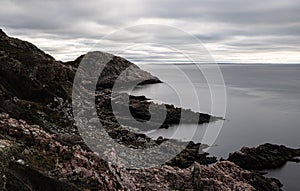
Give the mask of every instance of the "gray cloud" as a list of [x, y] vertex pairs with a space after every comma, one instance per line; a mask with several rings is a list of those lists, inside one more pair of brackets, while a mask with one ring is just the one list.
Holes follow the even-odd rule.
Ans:
[[[170, 44], [174, 47], [190, 44], [189, 51], [193, 51], [193, 43], [178, 32], [162, 31], [150, 26], [132, 30], [123, 30], [121, 35], [109, 38], [99, 44], [98, 40], [111, 33], [131, 25], [152, 23], [173, 26], [195, 36], [206, 46], [216, 60], [222, 62], [238, 62], [259, 61], [269, 59], [269, 62], [300, 62], [299, 50], [300, 44], [300, 0], [275, 0], [271, 1], [247, 0], [242, 1], [234, 0], [191, 0], [187, 1], [177, 0], [131, 0], [125, 1], [117, 0], [111, 1], [107, 0], [73, 1], [69, 0], [63, 1], [54, 0], [46, 1], [30, 0], [26, 1], [16, 0], [2, 0], [0, 10], [0, 26], [9, 34], [32, 42], [58, 59], [70, 60], [94, 48], [107, 51], [118, 49], [121, 42], [143, 42], [147, 39], [158, 44]], [[138, 51], [133, 48], [121, 53], [121, 55], [137, 61], [143, 60], [143, 57], [148, 58], [163, 59], [182, 60], [175, 52], [156, 46], [144, 46]], [[278, 59], [278, 52], [282, 52], [282, 57]], [[153, 29], [158, 35], [153, 36]]]

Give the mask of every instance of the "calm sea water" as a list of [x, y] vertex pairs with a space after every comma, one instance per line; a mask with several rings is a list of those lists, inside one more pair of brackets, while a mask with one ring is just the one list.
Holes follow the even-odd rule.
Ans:
[[[219, 64], [225, 82], [227, 94], [226, 102], [227, 108], [225, 115], [225, 120], [221, 130], [215, 142], [207, 152], [219, 157], [227, 158], [229, 153], [239, 150], [242, 146], [255, 146], [267, 142], [285, 145], [296, 148], [300, 148], [300, 65], [271, 65], [257, 64], [253, 65], [237, 64]], [[218, 82], [214, 83], [208, 85], [204, 75], [199, 70], [195, 65], [168, 65], [148, 64], [139, 66], [158, 77], [166, 83], [149, 85], [137, 88], [131, 93], [134, 95], [144, 95], [158, 102], [165, 102], [202, 112], [210, 113], [216, 116], [223, 116], [223, 107], [217, 107], [223, 104], [224, 97], [222, 93], [223, 88], [222, 83]], [[179, 127], [174, 127], [167, 130], [158, 130], [154, 132], [149, 132], [150, 136], [157, 137], [161, 135], [175, 138], [185, 140], [194, 134], [193, 141], [202, 142], [207, 125], [182, 125]], [[279, 178], [285, 186], [285, 190], [300, 190], [300, 184], [296, 181], [300, 175], [300, 164], [289, 163], [282, 168], [270, 171], [268, 175]], [[200, 68], [205, 68], [206, 75], [215, 75], [214, 72], [209, 73], [210, 65], [200, 65]], [[209, 128], [220, 126], [221, 122], [212, 123]], [[200, 98], [195, 100], [194, 95], [196, 94]], [[210, 96], [214, 94], [214, 99]]]

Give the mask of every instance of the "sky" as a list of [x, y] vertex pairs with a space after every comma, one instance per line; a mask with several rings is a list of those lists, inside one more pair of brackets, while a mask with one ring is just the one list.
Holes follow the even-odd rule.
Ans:
[[25, 1], [19, 0], [1, 0], [0, 13], [0, 26], [8, 35], [23, 39], [31, 42], [57, 59], [65, 61], [72, 60], [89, 51], [96, 50], [110, 52], [124, 57], [134, 62], [146, 63], [151, 62], [199, 62], [252, 63], [300, 63], [300, 0], [274, 0], [270, 1], [252, 0], [128, 0], [98, 0], [76, 1], [67, 0], [63, 1], [55, 0], [48, 1], [30, 0]]

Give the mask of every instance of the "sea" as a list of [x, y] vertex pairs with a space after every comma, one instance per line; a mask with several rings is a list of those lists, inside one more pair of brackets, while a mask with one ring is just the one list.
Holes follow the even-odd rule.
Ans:
[[[160, 136], [178, 139], [185, 141], [193, 140], [194, 141], [209, 144], [210, 148], [206, 151], [219, 158], [227, 158], [229, 153], [240, 150], [244, 146], [251, 147], [266, 143], [282, 144], [294, 148], [300, 148], [300, 64], [183, 64], [181, 63], [171, 64], [152, 63], [154, 64], [139, 64], [139, 67], [160, 78], [164, 83], [139, 86], [135, 87], [131, 92], [132, 95], [144, 95], [149, 98], [158, 103], [167, 103], [224, 118], [210, 124], [196, 125], [181, 124], [167, 129], [162, 129], [147, 132], [148, 136], [156, 137]], [[300, 185], [298, 181], [300, 174], [300, 164], [289, 162], [281, 168], [273, 170], [268, 170], [267, 176], [278, 178], [284, 185], [284, 190], [300, 190]]]

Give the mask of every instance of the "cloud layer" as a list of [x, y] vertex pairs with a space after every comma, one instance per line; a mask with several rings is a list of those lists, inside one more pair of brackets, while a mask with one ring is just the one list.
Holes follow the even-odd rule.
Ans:
[[[117, 51], [121, 55], [134, 61], [155, 62], [153, 61], [187, 62], [186, 57], [179, 50], [186, 46], [185, 50], [192, 54], [200, 54], [195, 46], [200, 46], [200, 41], [207, 48], [214, 59], [218, 62], [253, 62], [276, 63], [300, 63], [300, 0], [275, 0], [271, 1], [247, 0], [242, 1], [236, 0], [191, 0], [187, 1], [177, 0], [132, 0], [124, 1], [118, 0], [60, 1], [56, 0], [46, 1], [30, 0], [26, 1], [16, 0], [2, 0], [0, 10], [0, 26], [10, 35], [25, 39], [34, 43], [44, 50], [58, 59], [71, 60], [90, 50]], [[198, 41], [191, 42], [187, 34], [197, 37]], [[169, 26], [169, 30], [165, 28], [146, 24], [157, 24]], [[129, 27], [142, 24], [144, 27]], [[99, 42], [104, 36], [105, 40]], [[173, 26], [174, 32], [170, 30]]]

